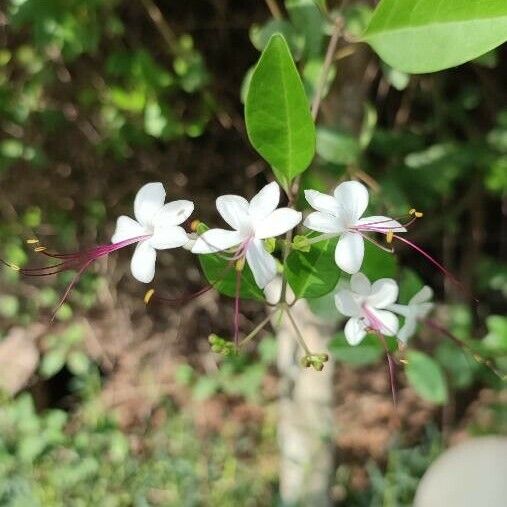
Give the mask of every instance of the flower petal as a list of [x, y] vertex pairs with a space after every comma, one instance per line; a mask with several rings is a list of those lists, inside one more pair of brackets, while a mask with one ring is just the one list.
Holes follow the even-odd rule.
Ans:
[[305, 197], [310, 206], [316, 210], [322, 212], [335, 216], [337, 216], [339, 212], [339, 207], [336, 199], [332, 196], [310, 189], [304, 191]]
[[417, 321], [411, 314], [405, 318], [404, 324], [398, 332], [397, 337], [400, 341], [406, 342], [413, 336], [417, 328]]
[[429, 286], [425, 286], [411, 298], [409, 302], [410, 305], [414, 304], [418, 304], [428, 302], [432, 299], [433, 295], [433, 291]]
[[369, 198], [368, 191], [364, 185], [356, 181], [349, 181], [339, 184], [334, 191], [334, 196], [336, 200], [339, 211], [347, 216], [350, 221], [355, 222], [360, 219], [367, 207]]
[[262, 289], [276, 277], [276, 262], [273, 256], [268, 253], [265, 249], [262, 240], [258, 239], [253, 239], [250, 243], [246, 253], [246, 259], [250, 267], [257, 285]]
[[347, 289], [340, 289], [335, 295], [335, 304], [338, 310], [342, 315], [350, 317], [359, 317], [361, 314], [361, 308], [351, 291]]
[[248, 201], [241, 196], [233, 195], [224, 195], [216, 198], [216, 206], [218, 211], [224, 220], [234, 229], [238, 231], [249, 227], [250, 221], [248, 213]]
[[399, 290], [398, 285], [395, 280], [388, 278], [376, 280], [372, 285], [371, 292], [367, 299], [369, 305], [374, 308], [385, 308], [395, 302], [398, 296]]
[[117, 220], [115, 231], [111, 239], [111, 243], [117, 243], [133, 238], [134, 238], [148, 234], [147, 233], [146, 229], [136, 221], [131, 218], [127, 216], [120, 216]]
[[154, 217], [160, 210], [164, 204], [166, 193], [161, 182], [145, 184], [137, 193], [134, 202], [134, 213], [136, 218], [139, 223], [145, 226], [152, 226]]
[[344, 230], [339, 220], [334, 216], [323, 212], [317, 211], [309, 214], [304, 221], [304, 225], [308, 228], [315, 231], [325, 233], [340, 233]]
[[358, 272], [361, 267], [364, 255], [364, 241], [360, 234], [350, 232], [352, 233], [346, 233], [341, 236], [338, 242], [335, 252], [335, 260], [338, 266], [344, 271], [350, 274]]
[[278, 236], [292, 229], [302, 221], [302, 213], [289, 208], [279, 208], [274, 211], [262, 221], [256, 223], [254, 227], [255, 233], [255, 237], [259, 239], [264, 239]]
[[349, 344], [353, 346], [359, 344], [367, 333], [364, 324], [362, 320], [358, 318], [352, 318], [347, 321], [344, 330], [345, 336]]
[[167, 249], [180, 247], [188, 243], [189, 239], [184, 229], [179, 226], [169, 225], [167, 226], [155, 226], [154, 233], [152, 237], [148, 241], [151, 246], [156, 249]]
[[156, 251], [149, 243], [148, 241], [142, 241], [137, 245], [131, 260], [131, 271], [133, 276], [139, 281], [145, 283], [149, 283], [153, 280], [155, 272]]
[[368, 296], [371, 292], [371, 284], [368, 278], [362, 273], [356, 273], [351, 276], [350, 284], [352, 291], [362, 296]]
[[269, 216], [278, 206], [280, 197], [280, 187], [276, 182], [272, 182], [261, 189], [251, 200], [249, 204], [249, 213], [251, 218], [255, 220], [262, 220]]
[[406, 317], [412, 314], [413, 314], [413, 307], [412, 309], [409, 305], [397, 304], [392, 304], [385, 308], [390, 311], [394, 312], [401, 316]]
[[153, 223], [156, 228], [158, 225], [165, 226], [170, 226], [179, 225], [189, 218], [194, 209], [194, 205], [193, 202], [186, 200], [178, 200], [167, 203], [163, 206], [154, 217]]
[[398, 331], [399, 325], [399, 321], [395, 314], [389, 311], [383, 310], [379, 310], [372, 308], [368, 308], [368, 314], [367, 319], [371, 327], [386, 336], [395, 336]]
[[198, 254], [207, 254], [225, 250], [237, 245], [242, 242], [242, 235], [237, 231], [232, 231], [216, 228], [218, 229], [211, 229], [203, 233], [196, 241], [192, 249], [192, 252]]
[[406, 232], [406, 228], [402, 226], [399, 222], [391, 218], [383, 216], [371, 216], [369, 217], [361, 218], [356, 222], [356, 226], [363, 230], [369, 230], [376, 231], [382, 233], [386, 233], [390, 231], [395, 232]]

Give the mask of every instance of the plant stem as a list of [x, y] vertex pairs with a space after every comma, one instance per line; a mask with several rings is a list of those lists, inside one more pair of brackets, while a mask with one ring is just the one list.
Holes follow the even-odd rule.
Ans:
[[290, 308], [286, 305], [284, 308], [285, 315], [286, 314], [290, 321], [293, 327], [295, 332], [296, 338], [299, 344], [303, 349], [305, 351], [306, 355], [312, 355], [312, 354], [305, 341], [293, 316], [292, 316]]
[[244, 339], [239, 342], [238, 347], [239, 348], [243, 347], [243, 346], [254, 338], [265, 326], [269, 321], [273, 315], [274, 311], [273, 313], [271, 313], [262, 320]]
[[[336, 47], [342, 30], [342, 22], [341, 18], [337, 18], [335, 22], [335, 26], [328, 45], [319, 84], [311, 107], [311, 112], [314, 123], [317, 118], [320, 107], [322, 101], [323, 93], [326, 84], [329, 71], [333, 62], [333, 58], [336, 51]], [[300, 178], [296, 177], [288, 192], [289, 203], [289, 207], [293, 207], [298, 193]], [[286, 234], [283, 252], [283, 266], [285, 267], [287, 258], [290, 252], [290, 247], [292, 240], [293, 231], [291, 230]], [[283, 276], [279, 303], [286, 303], [287, 285], [287, 279]]]

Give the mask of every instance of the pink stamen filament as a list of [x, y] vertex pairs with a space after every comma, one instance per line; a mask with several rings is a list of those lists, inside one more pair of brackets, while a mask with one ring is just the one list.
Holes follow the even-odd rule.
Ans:
[[237, 348], [239, 341], [239, 328], [240, 306], [240, 299], [241, 279], [242, 271], [237, 269], [236, 274], [236, 287], [235, 291], [234, 314], [234, 342]]
[[63, 304], [83, 273], [89, 266], [93, 262], [103, 256], [135, 243], [149, 239], [152, 235], [144, 235], [127, 239], [120, 242], [103, 245], [97, 247], [83, 252], [78, 252], [63, 254], [49, 252], [45, 250], [40, 250], [36, 252], [51, 258], [62, 260], [62, 262], [37, 268], [20, 268], [2, 259], [0, 261], [5, 265], [20, 272], [23, 275], [37, 277], [54, 275], [69, 270], [77, 270], [76, 274], [68, 286], [53, 312], [51, 321], [53, 321], [58, 310]]
[[395, 362], [387, 346], [383, 330], [385, 330], [392, 335], [396, 334], [386, 327], [369, 309], [364, 303], [362, 309], [370, 328], [380, 340], [384, 348], [387, 359], [391, 390], [394, 406], [397, 403], [396, 396]]

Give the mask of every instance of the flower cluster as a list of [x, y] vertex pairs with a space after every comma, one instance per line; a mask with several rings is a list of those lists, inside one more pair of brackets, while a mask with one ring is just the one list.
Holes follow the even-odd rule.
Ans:
[[[35, 240], [30, 240], [35, 250], [54, 260], [53, 264], [38, 268], [22, 268], [3, 262], [25, 275], [38, 276], [50, 275], [71, 269], [77, 272], [59, 304], [64, 301], [81, 274], [95, 260], [130, 245], [136, 245], [130, 266], [133, 277], [144, 284], [154, 280], [157, 251], [182, 247], [198, 255], [219, 255], [236, 269], [239, 283], [243, 266], [248, 265], [259, 288], [264, 289], [277, 275], [277, 261], [268, 245], [274, 243], [274, 238], [289, 233], [303, 221], [302, 213], [289, 207], [280, 207], [280, 186], [275, 182], [267, 184], [250, 201], [238, 195], [222, 195], [215, 200], [218, 213], [231, 229], [211, 228], [199, 234], [185, 226], [194, 210], [194, 203], [188, 200], [165, 202], [166, 192], [161, 182], [147, 183], [138, 191], [134, 201], [134, 218], [120, 216], [110, 243], [80, 252], [59, 254], [50, 252]], [[368, 206], [369, 198], [367, 188], [357, 181], [347, 181], [337, 186], [332, 196], [313, 190], [304, 190], [305, 199], [314, 210], [305, 218], [303, 225], [312, 232], [307, 236], [309, 245], [332, 238], [338, 238], [334, 257], [338, 268], [352, 276], [348, 287], [341, 288], [335, 296], [338, 311], [349, 318], [345, 328], [345, 334], [349, 343], [355, 346], [369, 331], [384, 336], [396, 336], [404, 342], [415, 332], [417, 321], [425, 316], [431, 308], [431, 289], [425, 287], [406, 305], [397, 304], [398, 286], [393, 279], [381, 279], [372, 284], [360, 271], [364, 256], [364, 239], [370, 241], [382, 248], [390, 250], [389, 245], [421, 214], [412, 209], [405, 224], [386, 216], [363, 216]], [[384, 235], [388, 246], [380, 244], [371, 234]], [[281, 243], [286, 249], [290, 244], [290, 235]], [[406, 319], [400, 330], [397, 314]], [[413, 245], [410, 241], [403, 239], [404, 244]]]

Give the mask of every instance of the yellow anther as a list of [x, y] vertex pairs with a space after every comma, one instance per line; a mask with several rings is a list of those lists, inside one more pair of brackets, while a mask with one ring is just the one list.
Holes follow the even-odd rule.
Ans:
[[191, 223], [190, 227], [193, 232], [196, 232], [201, 222], [198, 220], [193, 220]]
[[42, 246], [40, 246], [35, 248], [34, 247], [34, 252], [41, 252], [46, 250], [46, 247]]
[[9, 263], [8, 266], [15, 271], [20, 271], [21, 268], [18, 266], [14, 264]]
[[389, 230], [386, 234], [386, 241], [388, 244], [392, 243], [394, 236], [394, 232], [391, 230]]
[[409, 210], [409, 215], [412, 216], [417, 217], [415, 218], [420, 218], [424, 215], [423, 212], [420, 212], [418, 211], [414, 208], [413, 208]]
[[400, 363], [407, 365], [408, 364], [408, 360], [406, 359], [399, 359]]
[[241, 272], [244, 268], [245, 264], [245, 257], [242, 257], [236, 261], [235, 265], [235, 269], [237, 272]]
[[39, 240], [34, 238], [33, 239], [29, 239], [25, 242], [30, 245], [39, 243]]
[[156, 291], [152, 288], [145, 293], [144, 298], [144, 302], [146, 305], [149, 304], [150, 301], [155, 292]]

